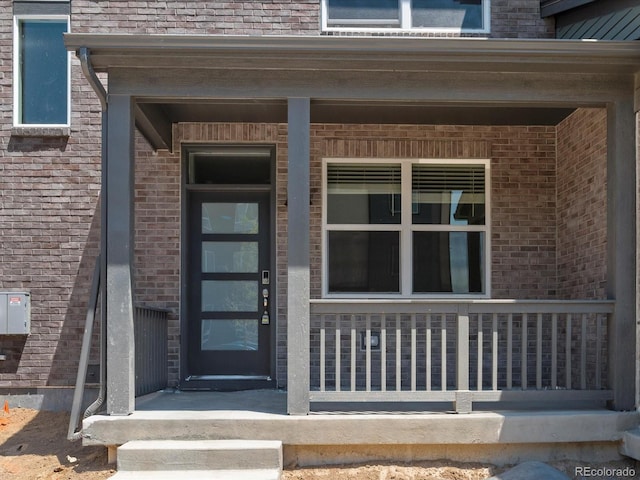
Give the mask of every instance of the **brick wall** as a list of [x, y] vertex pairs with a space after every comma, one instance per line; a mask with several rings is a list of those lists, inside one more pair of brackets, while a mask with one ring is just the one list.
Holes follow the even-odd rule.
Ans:
[[[321, 295], [321, 160], [326, 157], [451, 158], [491, 158], [492, 206], [492, 290], [495, 298], [552, 298], [555, 292], [555, 129], [551, 127], [473, 127], [394, 125], [314, 125], [311, 134], [311, 294], [316, 298]], [[143, 303], [172, 308], [174, 312], [170, 326], [170, 382], [177, 383], [179, 371], [179, 253], [180, 222], [179, 218], [180, 156], [166, 153], [152, 154], [144, 147], [137, 156], [136, 223], [136, 298]], [[181, 124], [175, 128], [175, 139], [185, 143], [271, 143], [277, 146], [277, 281], [279, 286], [277, 296], [277, 361], [278, 379], [286, 380], [286, 281], [287, 221], [286, 193], [287, 152], [286, 124]]]
[[560, 298], [605, 298], [606, 276], [607, 214], [607, 196], [606, 192], [607, 176], [606, 109], [581, 109], [569, 117], [558, 126], [557, 166], [558, 224], [558, 292]]
[[555, 23], [553, 18], [541, 18], [540, 13], [540, 1], [536, 0], [492, 0], [491, 5], [491, 37], [496, 38], [555, 38]]
[[7, 360], [0, 362], [0, 387], [30, 387], [69, 385], [75, 381], [89, 290], [99, 238], [99, 215], [95, 214], [99, 199], [100, 183], [100, 108], [93, 92], [84, 79], [77, 61], [72, 61], [72, 116], [70, 136], [22, 136], [12, 129], [13, 90], [12, 67], [12, 2], [2, 0], [0, 4], [0, 203], [0, 290], [23, 290], [31, 292], [32, 307], [31, 332], [29, 336], [0, 336], [0, 354], [7, 355]]
[[[73, 17], [73, 32], [110, 32], [180, 34], [297, 35], [320, 35], [320, 0], [293, 0], [202, 2], [188, 1], [127, 1], [96, 2], [87, 0], [73, 0], [72, 5]], [[554, 38], [554, 20], [540, 18], [539, 0], [491, 0], [491, 38]], [[431, 34], [425, 36], [460, 36], [456, 34]]]
[[72, 5], [74, 17], [73, 30], [77, 32], [113, 32], [171, 34], [228, 34], [251, 35], [277, 34], [282, 35], [303, 35], [319, 33], [319, 0], [226, 1], [116, 1], [98, 2], [87, 0], [73, 0]]

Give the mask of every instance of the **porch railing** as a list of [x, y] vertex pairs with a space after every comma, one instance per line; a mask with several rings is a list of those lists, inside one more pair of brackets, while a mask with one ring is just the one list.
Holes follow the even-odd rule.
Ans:
[[166, 388], [168, 380], [167, 364], [168, 360], [168, 328], [167, 324], [168, 312], [164, 310], [143, 306], [136, 306], [134, 310], [135, 362], [135, 397], [140, 396]]
[[613, 398], [612, 391], [608, 389], [608, 360], [607, 341], [608, 323], [613, 311], [613, 301], [595, 301], [463, 300], [454, 302], [429, 301], [343, 300], [312, 300], [311, 305], [310, 357], [310, 402], [452, 402], [457, 412], [471, 412], [472, 402], [526, 402], [605, 401]]

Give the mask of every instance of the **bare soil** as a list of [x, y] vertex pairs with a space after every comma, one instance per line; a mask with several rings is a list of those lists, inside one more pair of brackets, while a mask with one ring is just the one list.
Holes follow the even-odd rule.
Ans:
[[0, 479], [7, 480], [81, 480], [107, 479], [115, 473], [115, 468], [107, 464], [107, 452], [105, 447], [83, 447], [80, 441], [72, 442], [66, 439], [69, 419], [69, 415], [64, 413], [15, 408], [10, 408], [8, 413], [3, 410], [0, 414]]
[[[105, 447], [83, 447], [80, 442], [71, 442], [66, 439], [69, 417], [68, 413], [40, 411], [11, 407], [8, 412], [2, 410], [0, 405], [0, 480], [99, 480], [109, 478], [115, 474], [115, 466], [107, 464], [107, 452]], [[507, 467], [498, 467], [488, 464], [465, 464], [443, 461], [406, 464], [387, 464], [288, 469], [283, 474], [283, 480], [481, 480], [504, 471]], [[589, 465], [594, 468], [598, 467], [621, 468], [629, 467], [635, 469], [636, 476], [628, 478], [640, 478], [640, 466], [632, 461], [622, 461], [601, 465]], [[574, 475], [575, 462], [561, 462], [552, 464], [573, 478], [584, 478]], [[594, 480], [620, 477], [602, 476], [591, 476]]]

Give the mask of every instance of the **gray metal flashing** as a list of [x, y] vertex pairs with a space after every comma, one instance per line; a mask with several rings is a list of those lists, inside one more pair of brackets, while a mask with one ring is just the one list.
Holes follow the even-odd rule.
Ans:
[[206, 35], [194, 36], [182, 35], [98, 34], [69, 33], [64, 35], [67, 50], [76, 51], [83, 47], [90, 48], [96, 71], [104, 71], [114, 68], [215, 68], [219, 69], [246, 68], [271, 70], [275, 69], [393, 71], [502, 71], [600, 73], [633, 73], [640, 70], [640, 45], [630, 42], [595, 42], [540, 39], [533, 40], [465, 38], [348, 37], [308, 36], [262, 36], [258, 37]]

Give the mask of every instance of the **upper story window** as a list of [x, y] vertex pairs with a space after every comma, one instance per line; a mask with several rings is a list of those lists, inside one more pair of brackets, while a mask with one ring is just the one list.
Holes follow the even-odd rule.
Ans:
[[460, 33], [488, 33], [490, 20], [489, 11], [490, 0], [322, 0], [322, 19], [324, 31], [345, 31], [394, 30]]
[[69, 30], [69, 17], [58, 15], [14, 15], [14, 126], [67, 126], [70, 122], [70, 69], [69, 54], [66, 50], [63, 41], [63, 34]]
[[323, 286], [325, 295], [381, 297], [390, 296], [489, 296], [489, 265], [489, 162], [476, 160], [365, 160], [331, 159], [324, 163], [323, 252], [324, 263]]

